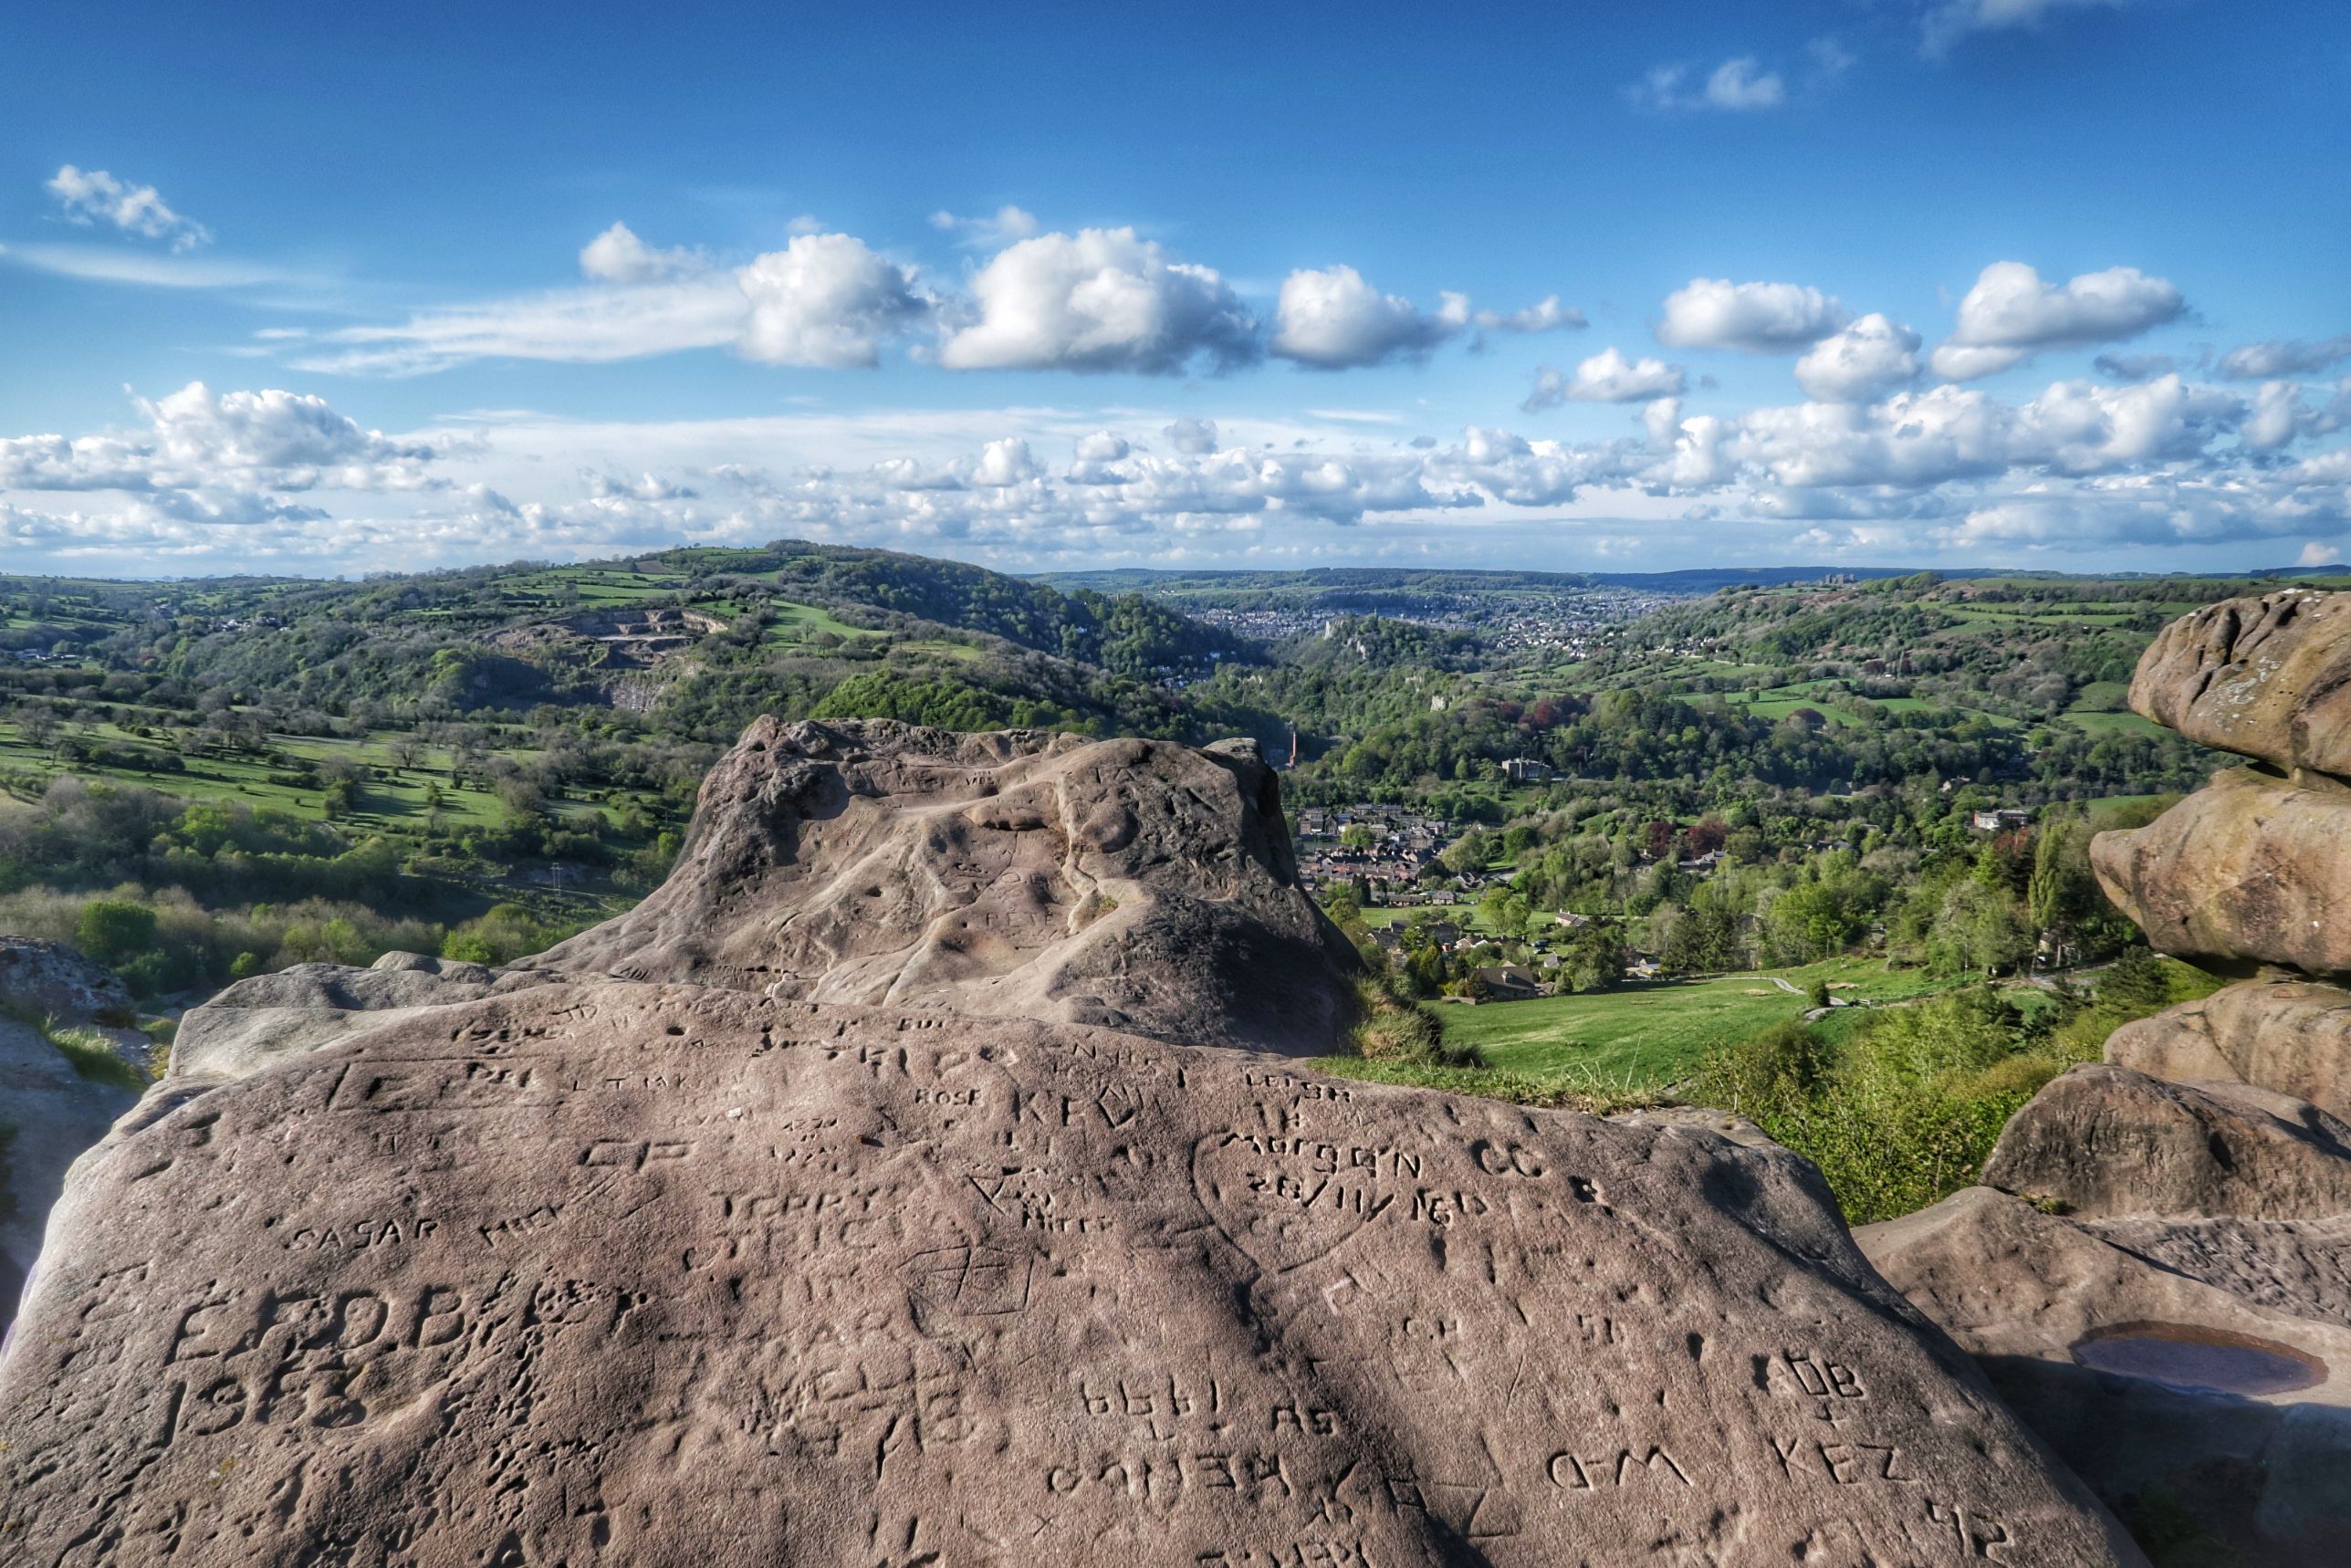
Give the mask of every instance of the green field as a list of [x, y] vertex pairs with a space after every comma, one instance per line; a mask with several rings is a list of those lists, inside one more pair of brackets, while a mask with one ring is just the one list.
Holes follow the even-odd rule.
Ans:
[[[1601, 992], [1474, 1005], [1433, 1003], [1449, 1044], [1474, 1046], [1513, 1096], [1529, 1084], [1612, 1100], [1656, 1093], [1689, 1073], [1713, 1045], [1750, 1037], [1775, 1024], [1801, 1018], [1810, 1006], [1803, 994], [1816, 978], [1833, 985], [1836, 998], [1875, 1003], [1902, 1001], [1944, 989], [1951, 983], [1865, 959], [1839, 959], [1797, 968], [1694, 980], [1629, 984]], [[1396, 1068], [1349, 1059], [1324, 1059], [1316, 1065], [1343, 1075], [1416, 1082], [1430, 1081], [1427, 1069]], [[1447, 1085], [1479, 1092], [1481, 1074], [1474, 1071], [1444, 1077]], [[1797, 988], [1793, 995], [1772, 983], [1774, 974]]]
[[769, 642], [796, 642], [810, 632], [829, 632], [845, 638], [883, 636], [887, 634], [849, 625], [820, 607], [778, 600], [768, 605], [774, 622], [767, 635]]
[[[421, 826], [430, 814], [425, 787], [438, 787], [440, 817], [450, 828], [495, 825], [503, 819], [504, 808], [494, 791], [452, 783], [448, 752], [421, 745], [415, 768], [397, 768], [386, 740], [275, 735], [268, 743], [280, 758], [318, 763], [340, 757], [382, 772], [364, 786], [360, 807], [340, 819], [347, 828], [358, 830]], [[15, 726], [0, 721], [0, 769], [47, 779], [67, 775], [139, 786], [192, 801], [240, 800], [250, 806], [282, 809], [313, 820], [322, 817], [321, 790], [274, 781], [269, 775], [284, 771], [284, 766], [243, 754], [202, 754], [185, 758], [183, 772], [64, 763], [49, 751], [28, 743]], [[172, 749], [170, 742], [135, 737], [110, 723], [94, 726], [90, 735], [107, 744], [161, 755]], [[607, 814], [597, 805], [577, 800], [549, 800], [550, 813], [573, 821]], [[510, 748], [501, 754], [521, 762], [534, 754]]]

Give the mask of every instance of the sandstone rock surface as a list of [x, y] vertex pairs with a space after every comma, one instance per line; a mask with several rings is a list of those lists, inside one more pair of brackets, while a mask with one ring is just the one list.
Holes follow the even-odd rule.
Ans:
[[1071, 1024], [778, 999], [737, 989], [589, 980], [384, 1015], [375, 1026], [217, 1087], [169, 1089], [91, 1156], [67, 1197], [0, 1379], [1, 1521], [14, 1561], [51, 1564], [914, 1563], [2089, 1564], [2140, 1561], [2113, 1523], [1862, 1260], [1803, 1162], [1687, 1126], [1632, 1124], [1301, 1074], [1274, 1057], [1183, 1047]]
[[2136, 1216], [2241, 1217], [2257, 1219], [2316, 1219], [2351, 1211], [2351, 1125], [2294, 1097], [2240, 1083], [2171, 1084], [2118, 1066], [2094, 1064], [2074, 1069], [2053, 1082], [2011, 1120], [1984, 1166], [1985, 1184], [2009, 1192], [2057, 1200], [2067, 1213], [2097, 1218]]
[[2351, 1514], [2351, 993], [2324, 982], [2351, 968], [2351, 596], [2297, 590], [2219, 605], [2173, 623], [2143, 656], [2130, 695], [2137, 710], [2205, 744], [2245, 753], [2294, 776], [2229, 769], [2144, 829], [2099, 835], [2091, 852], [2101, 883], [2158, 949], [2250, 980], [2116, 1031], [2106, 1062], [2061, 1075], [2012, 1118], [1982, 1172], [1987, 1186], [1856, 1237], [1886, 1276], [1977, 1357], [2011, 1404], [2112, 1505], [2167, 1537], [2193, 1536], [2189, 1561], [2319, 1568], [2346, 1561], [2341, 1522]]
[[2210, 1561], [2280, 1568], [2328, 1568], [2342, 1562], [2342, 1521], [2351, 1511], [2351, 1283], [2339, 1266], [2351, 1242], [2351, 1220], [2279, 1224], [2234, 1220], [2087, 1222], [2052, 1217], [2005, 1193], [1974, 1186], [1924, 1212], [1858, 1230], [1856, 1239], [1888, 1278], [1974, 1354], [2005, 1400], [2126, 1516], [2159, 1521], [2175, 1532], [2185, 1517], [2205, 1536]]
[[2337, 1117], [2351, 1117], [2351, 992], [2335, 986], [2290, 978], [2243, 982], [2118, 1029], [2105, 1042], [2106, 1061], [2159, 1078], [2179, 1081], [2232, 1081], [2267, 1087], [2297, 1097]]
[[325, 963], [305, 964], [233, 983], [208, 1002], [183, 1014], [174, 1038], [171, 1065], [172, 1078], [226, 1081], [245, 1076], [284, 1057], [315, 1050], [361, 1028], [371, 1027], [390, 1012], [468, 1000], [491, 993], [499, 979], [487, 967], [407, 953], [390, 953], [367, 968]]
[[2283, 769], [2304, 768], [2351, 778], [2351, 595], [2295, 589], [2220, 602], [2171, 622], [2143, 654], [2130, 687], [2129, 705], [2140, 714], [2205, 746], [2257, 758]]
[[760, 719], [704, 783], [692, 831], [669, 880], [634, 910], [516, 967], [531, 973], [677, 981], [817, 1001], [941, 1007], [973, 1016], [1037, 1018], [1117, 1028], [1153, 1038], [1297, 1052], [1327, 1051], [1348, 1021], [1355, 955], [1299, 884], [1274, 775], [1247, 742], [1199, 749], [1149, 740], [1092, 741], [1034, 730], [966, 736], [881, 721], [788, 724]]
[[2351, 924], [2335, 912], [2351, 885], [2351, 788], [2331, 785], [2306, 789], [2242, 769], [2228, 769], [2143, 829], [2099, 833], [2091, 845], [2094, 869], [2110, 898], [2140, 926], [2157, 950], [2217, 968], [2242, 970], [2262, 964], [2285, 966], [2316, 977], [2351, 974]]

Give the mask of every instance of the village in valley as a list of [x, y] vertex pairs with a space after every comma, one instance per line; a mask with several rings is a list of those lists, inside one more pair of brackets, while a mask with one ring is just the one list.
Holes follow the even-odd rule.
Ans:
[[[1302, 809], [1295, 819], [1300, 882], [1321, 902], [1351, 904], [1393, 968], [1405, 969], [1428, 954], [1460, 980], [1458, 1001], [1523, 999], [1576, 988], [1565, 977], [1572, 933], [1589, 932], [1587, 941], [1601, 937], [1589, 918], [1571, 912], [1529, 914], [1516, 935], [1496, 932], [1482, 907], [1490, 894], [1508, 898], [1510, 871], [1489, 866], [1483, 832], [1399, 804], [1360, 802], [1342, 807]], [[1652, 979], [1661, 972], [1654, 955], [1613, 952], [1606, 978]], [[1552, 771], [1541, 763], [1514, 759], [1502, 765], [1502, 777], [1513, 782], [1547, 782]], [[1686, 863], [1686, 869], [1703, 873], [1719, 858], [1719, 851]]]

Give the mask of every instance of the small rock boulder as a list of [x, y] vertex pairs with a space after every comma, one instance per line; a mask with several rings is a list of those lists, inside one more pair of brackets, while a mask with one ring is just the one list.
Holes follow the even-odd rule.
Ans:
[[2133, 710], [2203, 745], [2262, 759], [2281, 768], [2310, 768], [2351, 778], [2351, 594], [2291, 589], [2220, 602], [2170, 622], [2142, 654], [2128, 694]]
[[2294, 979], [2264, 979], [2234, 984], [2210, 996], [2125, 1025], [2109, 1036], [2105, 1050], [2106, 1061], [2155, 1077], [2177, 1082], [2232, 1081], [2292, 1095], [2338, 1117], [2351, 1118], [2351, 992], [2332, 985]]
[[29, 937], [0, 936], [0, 1009], [70, 1024], [96, 1022], [119, 1026], [134, 1021], [136, 1006], [125, 985], [112, 971], [64, 944]]
[[494, 971], [481, 965], [394, 951], [384, 955], [368, 968], [325, 963], [306, 964], [235, 982], [206, 1003], [185, 1013], [174, 1038], [169, 1081], [203, 1080], [223, 1082], [241, 1078], [281, 1058], [320, 1049], [360, 1028], [371, 1027], [391, 1013], [474, 999], [490, 993], [498, 980]]
[[2227, 769], [2144, 828], [2097, 834], [2091, 846], [2094, 869], [2107, 895], [2143, 930], [2155, 949], [2217, 969], [2241, 973], [2263, 964], [2289, 967], [2317, 977], [2351, 975], [2351, 922], [2339, 917], [2341, 896], [2351, 885], [2351, 789], [2329, 783], [2306, 788], [2244, 769]]

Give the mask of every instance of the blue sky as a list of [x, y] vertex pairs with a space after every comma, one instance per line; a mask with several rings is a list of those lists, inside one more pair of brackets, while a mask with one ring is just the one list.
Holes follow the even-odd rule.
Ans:
[[684, 21], [626, 7], [20, 6], [0, 36], [0, 561], [11, 569], [170, 575], [234, 569], [336, 573], [799, 536], [948, 554], [1002, 567], [1436, 563], [1639, 570], [1737, 561], [2231, 570], [2351, 557], [2351, 7], [2189, 0], [1792, 0], [1486, 7], [704, 7]]

